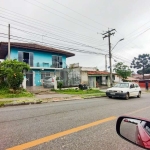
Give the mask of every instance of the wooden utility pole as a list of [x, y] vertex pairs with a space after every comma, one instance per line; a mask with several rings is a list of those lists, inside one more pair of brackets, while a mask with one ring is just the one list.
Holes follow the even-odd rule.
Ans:
[[105, 71], [107, 71], [107, 53], [105, 56]]
[[111, 30], [108, 30], [108, 31], [102, 34], [103, 35], [104, 35], [103, 39], [107, 37], [108, 37], [109, 51], [109, 58], [110, 72], [110, 85], [112, 88], [113, 83], [112, 85], [112, 67], [111, 56], [112, 58], [111, 50], [111, 46], [110, 39], [111, 35], [114, 35], [116, 33], [112, 31], [117, 31], [114, 29]]
[[8, 24], [8, 60], [10, 60], [10, 24]]

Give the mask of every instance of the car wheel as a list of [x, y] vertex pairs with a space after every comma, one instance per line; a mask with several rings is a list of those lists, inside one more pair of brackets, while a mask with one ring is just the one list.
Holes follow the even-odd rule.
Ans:
[[107, 96], [110, 98], [112, 98], [112, 96]]
[[141, 92], [139, 92], [137, 96], [139, 99], [141, 96]]
[[129, 93], [126, 93], [125, 99], [128, 100], [129, 98]]

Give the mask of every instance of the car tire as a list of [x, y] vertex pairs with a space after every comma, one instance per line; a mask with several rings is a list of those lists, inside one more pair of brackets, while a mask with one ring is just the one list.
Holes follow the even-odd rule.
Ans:
[[138, 92], [137, 98], [141, 98], [141, 92], [139, 90], [139, 94]]
[[129, 98], [129, 93], [126, 93], [125, 99], [128, 100]]
[[112, 96], [107, 96], [110, 98], [112, 98]]

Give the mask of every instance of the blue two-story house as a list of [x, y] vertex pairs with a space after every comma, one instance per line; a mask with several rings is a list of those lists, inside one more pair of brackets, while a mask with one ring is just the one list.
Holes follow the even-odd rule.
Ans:
[[[66, 58], [70, 57], [75, 56], [75, 54], [65, 51], [49, 47], [41, 45], [30, 43], [21, 43], [11, 42], [10, 47], [10, 59], [16, 59], [19, 61], [25, 62], [30, 65], [30, 71], [26, 73], [26, 85], [29, 86], [41, 86], [42, 84], [42, 79], [46, 76], [52, 76], [57, 73], [64, 68], [66, 68]], [[0, 45], [0, 59], [7, 59], [8, 53], [8, 43], [6, 42], [1, 42]]]

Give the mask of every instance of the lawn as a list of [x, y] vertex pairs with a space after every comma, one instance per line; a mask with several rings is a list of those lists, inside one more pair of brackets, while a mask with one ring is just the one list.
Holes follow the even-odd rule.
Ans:
[[57, 93], [68, 94], [76, 95], [80, 95], [87, 94], [85, 95], [90, 94], [95, 94], [93, 95], [97, 94], [101, 94], [105, 93], [99, 90], [91, 89], [84, 90], [74, 89], [63, 89], [61, 90], [56, 90]]
[[13, 93], [8, 90], [10, 89], [0, 89], [0, 99], [5, 98], [11, 98], [24, 97], [31, 97], [35, 96], [31, 93], [25, 90], [20, 90], [16, 93]]

